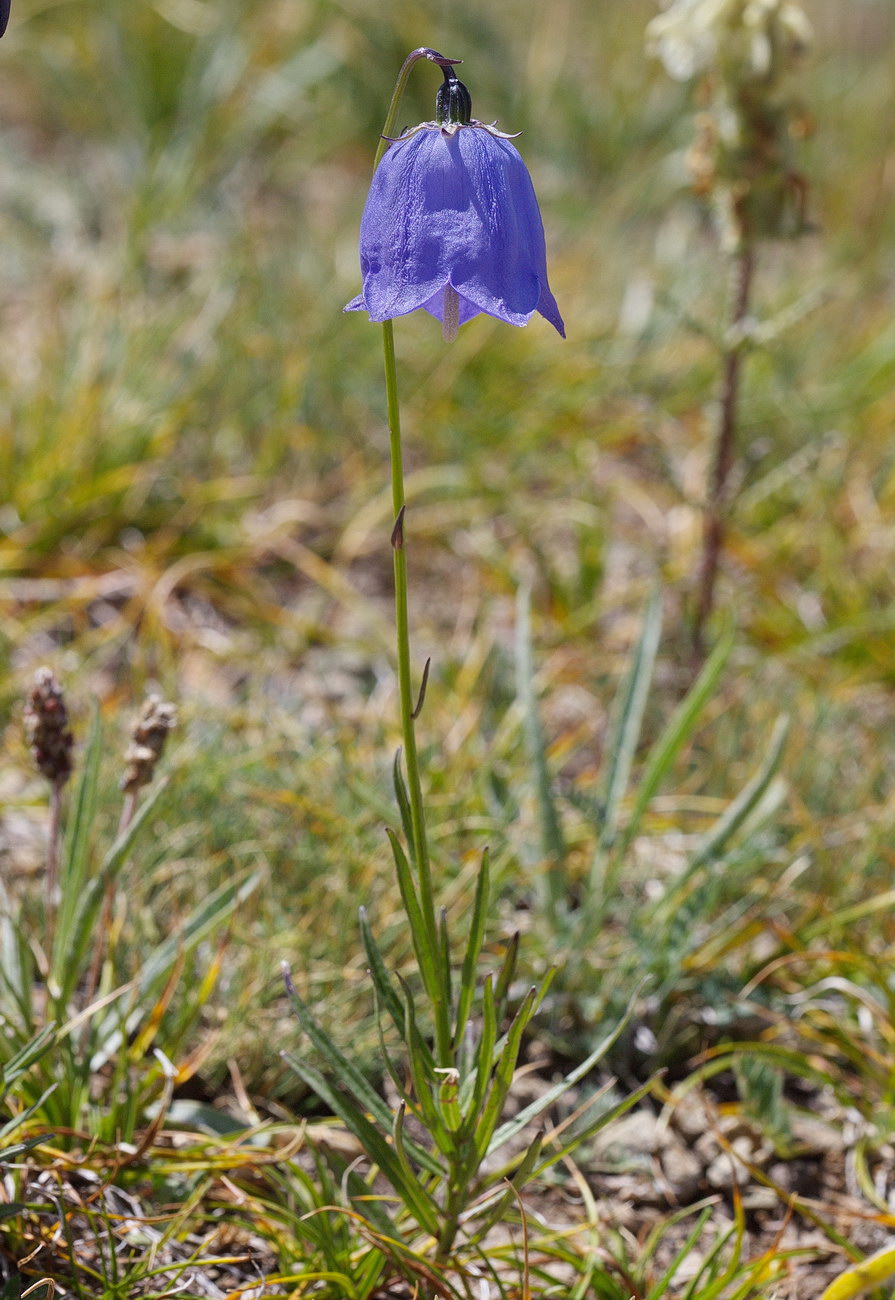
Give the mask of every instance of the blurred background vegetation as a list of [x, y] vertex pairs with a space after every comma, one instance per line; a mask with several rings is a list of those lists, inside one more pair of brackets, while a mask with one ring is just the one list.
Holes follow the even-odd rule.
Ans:
[[[692, 96], [643, 53], [649, 0], [498, 0], [482, 5], [340, 0], [18, 0], [0, 52], [0, 323], [0, 714], [6, 770], [0, 790], [0, 865], [14, 881], [38, 878], [44, 795], [27, 767], [19, 700], [34, 668], [49, 661], [64, 680], [82, 736], [92, 695], [100, 699], [110, 737], [151, 686], [177, 701], [183, 720], [168, 763], [173, 779], [131, 889], [135, 934], [171, 925], [208, 890], [256, 867], [264, 879], [235, 921], [212, 1017], [221, 1033], [211, 1074], [235, 1057], [251, 1090], [288, 1088], [273, 1046], [292, 1047], [296, 1033], [280, 1004], [280, 957], [331, 1027], [376, 1049], [354, 911], [365, 901], [396, 963], [408, 959], [382, 824], [392, 817], [387, 772], [397, 738], [390, 626], [389, 496], [379, 331], [340, 310], [358, 288], [356, 235], [378, 133], [401, 59], [421, 43], [462, 59], [476, 115], [514, 132], [535, 180], [547, 232], [552, 285], [569, 328], [563, 344], [539, 317], [521, 332], [480, 316], [448, 348], [428, 316], [397, 325], [409, 475], [412, 604], [417, 658], [435, 657], [422, 726], [442, 900], [457, 910], [469, 900], [482, 847], [490, 842], [504, 904], [494, 937], [527, 925], [526, 961], [535, 967], [565, 956], [534, 904], [544, 854], [512, 651], [517, 586], [532, 584], [535, 680], [573, 889], [589, 864], [585, 809], [599, 781], [611, 704], [657, 579], [664, 585], [664, 633], [643, 737], [656, 736], [690, 680], [685, 613], [693, 592], [726, 278], [710, 214], [689, 194], [684, 157], [693, 135]], [[697, 945], [668, 984], [684, 1007], [678, 1053], [704, 1045], [705, 1008], [736, 1022], [735, 989], [773, 953], [836, 945], [885, 953], [895, 937], [885, 908], [857, 919], [846, 909], [888, 887], [892, 866], [895, 640], [894, 399], [895, 16], [890, 0], [812, 0], [816, 45], [806, 64], [802, 96], [817, 128], [798, 151], [816, 231], [796, 243], [762, 248], [754, 301], [762, 318], [793, 317], [749, 362], [743, 400], [741, 482], [719, 601], [737, 631], [730, 664], [634, 844], [599, 950], [548, 1030], [563, 1053], [604, 1014], [593, 1002], [601, 968], [644, 969], [654, 939], [633, 913], [760, 765], [777, 715], [793, 719], [772, 806], [698, 905]], [[437, 72], [417, 69], [404, 107], [408, 124], [431, 117]], [[115, 744], [108, 738], [107, 816], [114, 817]], [[654, 1064], [648, 1035], [631, 1069]]]

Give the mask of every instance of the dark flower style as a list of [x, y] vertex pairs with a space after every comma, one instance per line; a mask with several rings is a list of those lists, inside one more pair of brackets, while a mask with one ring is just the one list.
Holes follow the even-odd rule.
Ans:
[[2, 37], [6, 30], [9, 21], [11, 4], [11, 0], [0, 0], [0, 37]]
[[424, 309], [444, 323], [445, 337], [453, 337], [457, 327], [482, 311], [515, 326], [524, 326], [537, 310], [565, 337], [564, 325], [548, 283], [544, 231], [534, 190], [525, 162], [506, 135], [477, 121], [450, 119], [423, 123], [390, 144], [375, 173], [361, 222], [360, 247], [363, 290], [344, 310], [366, 310], [375, 323]]

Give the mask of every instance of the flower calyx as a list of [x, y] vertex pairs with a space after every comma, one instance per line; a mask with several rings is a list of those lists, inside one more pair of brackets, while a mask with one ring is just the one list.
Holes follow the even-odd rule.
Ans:
[[452, 66], [442, 66], [444, 80], [436, 95], [436, 109], [435, 120], [438, 125], [458, 127], [470, 124], [472, 107], [470, 91], [458, 78]]
[[471, 96], [467, 87], [456, 76], [453, 66], [439, 56], [437, 61], [442, 68], [444, 80], [436, 95], [436, 114], [434, 120], [420, 123], [416, 127], [407, 128], [397, 137], [382, 134], [381, 139], [391, 144], [404, 142], [424, 130], [438, 130], [448, 136], [453, 136], [463, 127], [478, 128], [499, 139], [511, 140], [517, 138], [521, 133], [506, 133], [497, 129], [497, 122], [485, 123], [471, 117]]

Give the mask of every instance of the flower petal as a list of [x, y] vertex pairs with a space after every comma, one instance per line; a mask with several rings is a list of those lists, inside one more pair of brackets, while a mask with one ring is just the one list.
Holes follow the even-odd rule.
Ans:
[[537, 309], [564, 335], [562, 320], [547, 281], [544, 234], [534, 190], [524, 162], [513, 145], [478, 126], [467, 126], [450, 133], [427, 127], [391, 146], [376, 171], [362, 220], [360, 245], [364, 293], [345, 310], [366, 308], [375, 322], [406, 314], [422, 307], [441, 318], [444, 287], [450, 282], [461, 298], [461, 324], [480, 310], [514, 325], [524, 325]]

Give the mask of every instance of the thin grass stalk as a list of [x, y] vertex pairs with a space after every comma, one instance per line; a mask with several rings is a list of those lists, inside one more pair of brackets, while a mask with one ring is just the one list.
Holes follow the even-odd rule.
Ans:
[[706, 508], [698, 597], [693, 633], [694, 655], [699, 662], [704, 657], [705, 628], [714, 608], [717, 575], [725, 538], [727, 516], [730, 504], [729, 481], [735, 455], [739, 400], [744, 354], [741, 327], [748, 314], [755, 266], [755, 249], [751, 240], [744, 238], [733, 259], [733, 290], [729, 332], [724, 354], [721, 399], [715, 443], [715, 455]]

